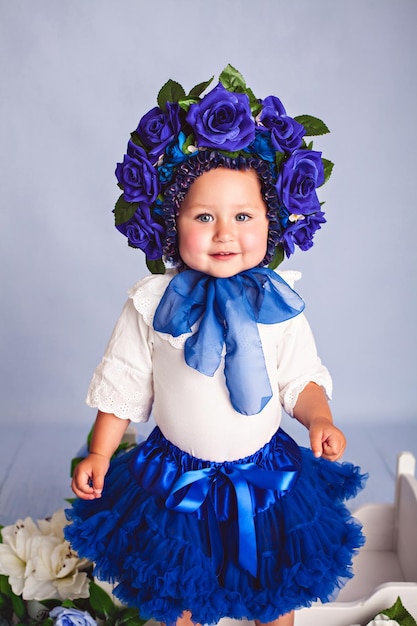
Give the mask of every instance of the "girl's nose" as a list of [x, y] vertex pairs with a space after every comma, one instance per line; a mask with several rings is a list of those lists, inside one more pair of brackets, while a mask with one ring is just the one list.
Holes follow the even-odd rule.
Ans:
[[215, 230], [213, 239], [218, 242], [227, 242], [233, 240], [234, 236], [233, 225], [228, 222], [224, 221], [218, 221]]

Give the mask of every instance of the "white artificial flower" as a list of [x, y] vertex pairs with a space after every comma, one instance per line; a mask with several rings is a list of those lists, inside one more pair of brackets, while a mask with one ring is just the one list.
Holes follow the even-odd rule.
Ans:
[[367, 626], [400, 626], [398, 622], [394, 620], [391, 620], [387, 615], [383, 614], [379, 614], [375, 616], [375, 617], [372, 621], [367, 624]]
[[0, 543], [0, 574], [8, 576], [9, 582], [13, 591], [16, 595], [21, 595], [24, 586], [25, 578], [29, 572], [28, 562], [30, 557], [31, 549], [31, 542], [33, 538], [40, 535], [39, 529], [29, 516], [23, 520], [18, 520], [15, 524], [4, 527], [1, 532], [4, 543]]
[[90, 563], [84, 559], [79, 559], [76, 553], [71, 548], [69, 543], [53, 535], [41, 535], [33, 538], [31, 545], [31, 552], [27, 567], [29, 573], [26, 577], [21, 597], [26, 600], [31, 599], [40, 600], [51, 599], [72, 600], [78, 598], [85, 598], [89, 596], [89, 582], [87, 574], [81, 571]]
[[3, 543], [0, 543], [0, 574], [6, 575], [14, 593], [20, 596], [25, 600], [44, 600], [48, 599], [71, 600], [78, 598], [87, 598], [89, 594], [89, 580], [87, 575], [83, 570], [91, 565], [88, 560], [79, 558], [64, 538], [63, 529], [66, 524], [65, 514], [62, 509], [54, 513], [52, 517], [46, 520], [40, 520], [37, 525], [28, 517], [2, 529]]
[[50, 611], [46, 606], [34, 600], [26, 601], [26, 606], [29, 617], [38, 622], [44, 621], [48, 618]]
[[288, 218], [291, 223], [295, 223], [298, 221], [306, 219], [304, 215], [296, 214], [290, 214]]
[[63, 509], [59, 509], [49, 518], [42, 520], [38, 520], [38, 525], [40, 530], [43, 535], [52, 535], [64, 541], [64, 534], [63, 529], [68, 523]]

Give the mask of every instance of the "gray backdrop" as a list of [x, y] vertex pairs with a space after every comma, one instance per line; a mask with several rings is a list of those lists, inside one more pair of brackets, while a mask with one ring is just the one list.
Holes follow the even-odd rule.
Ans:
[[126, 240], [113, 229], [112, 209], [118, 194], [114, 176], [115, 163], [122, 158], [130, 130], [134, 130], [141, 115], [154, 105], [157, 91], [168, 78], [175, 78], [187, 89], [221, 71], [228, 62], [237, 67], [258, 96], [279, 95], [291, 115], [309, 113], [324, 118], [333, 133], [314, 142], [336, 165], [332, 181], [322, 190], [328, 222], [316, 236], [316, 247], [285, 262], [282, 269], [301, 269], [304, 277], [297, 287], [307, 302], [307, 312], [324, 362], [330, 367], [335, 383], [333, 410], [339, 421], [413, 419], [416, 407], [416, 233], [415, 168], [417, 98], [415, 72], [417, 53], [416, 0], [160, 0], [156, 1], [128, 0], [0, 0], [1, 235], [1, 421], [91, 421], [95, 414], [84, 405], [85, 391], [124, 301], [127, 288], [146, 273], [142, 254], [127, 247]]

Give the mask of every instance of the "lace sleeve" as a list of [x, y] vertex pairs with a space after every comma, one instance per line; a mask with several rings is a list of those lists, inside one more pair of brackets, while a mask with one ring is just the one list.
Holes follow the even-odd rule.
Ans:
[[135, 308], [130, 298], [126, 304], [116, 325], [102, 360], [95, 371], [89, 388], [86, 401], [89, 406], [95, 407], [104, 412], [113, 413], [118, 417], [136, 422], [147, 421], [149, 417], [153, 401], [152, 352], [153, 343], [152, 338], [152, 331]]
[[300, 314], [288, 322], [287, 330], [278, 348], [278, 371], [281, 403], [288, 414], [292, 416], [294, 407], [301, 392], [309, 382], [313, 382], [323, 387], [329, 400], [332, 393], [332, 379], [327, 369], [322, 363], [317, 353], [316, 346], [312, 332], [304, 314]]

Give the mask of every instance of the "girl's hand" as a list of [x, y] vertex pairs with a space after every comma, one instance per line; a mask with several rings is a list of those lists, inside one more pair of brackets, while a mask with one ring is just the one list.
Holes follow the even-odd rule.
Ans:
[[311, 449], [316, 457], [322, 457], [331, 461], [338, 460], [343, 454], [346, 447], [346, 440], [344, 434], [333, 424], [331, 420], [325, 417], [316, 417], [310, 424], [309, 428]]
[[75, 468], [72, 481], [72, 489], [77, 496], [83, 499], [92, 500], [101, 497], [105, 476], [109, 468], [110, 460], [102, 454], [90, 453], [88, 457], [82, 460]]

